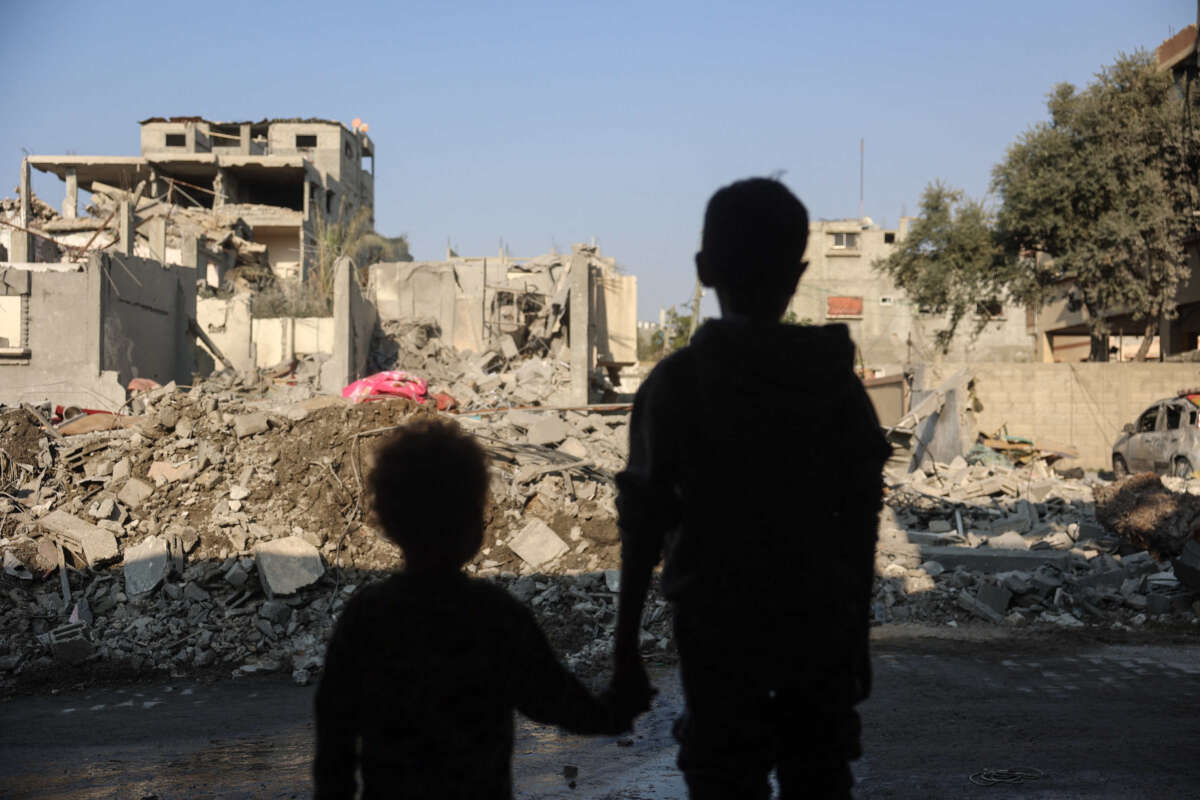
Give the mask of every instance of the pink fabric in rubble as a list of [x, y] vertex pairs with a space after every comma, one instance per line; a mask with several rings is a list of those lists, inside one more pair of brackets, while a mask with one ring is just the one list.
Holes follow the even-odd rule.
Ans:
[[425, 403], [428, 383], [423, 379], [409, 374], [403, 371], [384, 371], [351, 383], [342, 390], [342, 397], [357, 403], [370, 397], [384, 394], [406, 397], [420, 403]]

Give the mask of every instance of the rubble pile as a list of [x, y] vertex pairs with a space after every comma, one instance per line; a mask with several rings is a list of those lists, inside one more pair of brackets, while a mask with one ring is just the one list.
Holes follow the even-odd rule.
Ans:
[[[0, 542], [5, 558], [4, 594], [0, 594], [0, 676], [79, 659], [178, 669], [224, 665], [245, 672], [291, 666], [302, 680], [320, 659], [332, 620], [352, 588], [402, 564], [400, 552], [372, 529], [363, 490], [374, 443], [415, 417], [435, 412], [403, 398], [354, 404], [325, 396], [281, 403], [272, 384], [224, 377], [201, 383], [186, 393], [171, 385], [134, 397], [129, 416], [91, 415], [44, 430], [46, 415], [28, 407], [0, 409], [0, 449], [8, 483], [0, 500]], [[612, 476], [624, 461], [626, 414], [511, 410], [460, 416], [493, 455], [492, 495], [483, 547], [467, 572], [519, 584], [570, 655], [579, 630], [566, 622], [591, 612], [590, 631], [609, 615], [611, 603], [591, 578], [563, 573], [602, 573], [620, 562]]]
[[[1094, 473], [1081, 479], [1058, 476], [1040, 460], [1026, 467], [971, 465], [958, 457], [950, 464], [935, 464], [927, 474], [890, 475], [887, 505], [881, 524], [876, 569], [881, 578], [874, 608], [877, 621], [926, 621], [956, 625], [971, 619], [1010, 625], [1045, 623], [1065, 627], [1103, 626], [1120, 630], [1149, 622], [1196, 624], [1200, 610], [1195, 591], [1200, 589], [1182, 567], [1146, 550], [1144, 540], [1123, 535], [1092, 502], [1120, 490]], [[1178, 480], [1176, 502], [1190, 504], [1190, 494], [1200, 494], [1200, 484]]]
[[[1112, 531], [1160, 557], [1177, 557], [1188, 541], [1193, 538], [1200, 520], [1200, 496], [1178, 490], [1184, 481], [1178, 478], [1162, 479], [1154, 473], [1141, 473], [1110, 486], [1097, 487], [1095, 491], [1097, 519]], [[1165, 484], [1169, 481], [1176, 487], [1174, 491]]]
[[[355, 404], [260, 378], [223, 375], [183, 390], [170, 384], [133, 396], [126, 416], [83, 415], [53, 426], [48, 408], [0, 408], [0, 545], [4, 561], [0, 599], [0, 688], [77, 663], [83, 669], [253, 672], [288, 670], [303, 684], [319, 669], [332, 623], [352, 592], [403, 564], [401, 554], [374, 530], [363, 489], [373, 448], [384, 436], [434, 409], [399, 397]], [[1068, 479], [1037, 459], [1028, 465], [976, 464], [958, 458], [925, 471], [888, 474], [888, 501], [881, 522], [873, 613], [877, 623], [908, 621], [955, 625], [978, 621], [1007, 625], [1122, 628], [1197, 621], [1194, 589], [1200, 588], [1200, 543], [1190, 540], [1179, 552], [1149, 552], [1130, 524], [1138, 516], [1110, 516], [1108, 497], [1140, 497], [1148, 481], [1111, 485], [1094, 474]], [[614, 476], [626, 461], [628, 410], [485, 407], [505, 400], [524, 365], [540, 361], [498, 352], [479, 357], [455, 354], [415, 325], [390, 333], [404, 364], [451, 391], [469, 382], [478, 399], [456, 416], [492, 455], [492, 477], [483, 546], [467, 573], [499, 582], [528, 604], [570, 666], [585, 676], [600, 674], [608, 664], [619, 578]], [[641, 635], [644, 653], [671, 656], [674, 652], [667, 606], [654, 589]], [[1200, 483], [1167, 478], [1154, 489], [1157, 507], [1189, 507]], [[479, 391], [480, 375], [500, 378], [493, 395]]]
[[481, 354], [462, 353], [442, 341], [437, 323], [429, 321], [383, 321], [374, 334], [367, 372], [403, 370], [427, 380], [431, 394], [443, 392], [454, 398], [460, 409], [492, 409], [500, 407], [565, 404], [570, 381], [569, 351], [557, 341], [547, 346], [540, 340], [529, 339], [529, 349], [522, 350], [512, 335], [501, 336], [495, 346]]

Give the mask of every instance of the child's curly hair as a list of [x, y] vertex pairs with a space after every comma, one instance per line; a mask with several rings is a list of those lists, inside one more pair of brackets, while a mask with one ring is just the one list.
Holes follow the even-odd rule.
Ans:
[[452, 421], [435, 418], [410, 423], [379, 446], [375, 454], [375, 463], [368, 479], [372, 505], [384, 535], [402, 548], [409, 563], [457, 569], [470, 560], [481, 546], [489, 480], [488, 457], [474, 438]]

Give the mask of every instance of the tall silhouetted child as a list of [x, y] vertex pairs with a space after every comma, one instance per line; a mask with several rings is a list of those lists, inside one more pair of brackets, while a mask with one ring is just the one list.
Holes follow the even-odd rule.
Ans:
[[882, 498], [882, 467], [890, 451], [868, 398], [853, 370], [855, 348], [844, 325], [800, 326], [780, 322], [803, 271], [809, 221], [803, 204], [779, 181], [758, 178], [739, 181], [716, 192], [707, 206], [697, 268], [700, 282], [715, 289], [723, 317], [703, 323], [689, 345], [659, 363], [637, 393], [632, 414], [628, 466], [618, 477], [622, 564], [613, 685], [620, 703], [630, 711], [647, 708], [651, 691], [638, 651], [638, 628], [653, 568], [663, 558], [662, 592], [672, 602], [686, 709], [675, 729], [681, 746], [678, 759], [692, 798], [767, 798], [770, 769], [775, 768], [784, 798], [848, 798], [853, 780], [847, 762], [860, 754], [860, 722], [853, 707], [869, 693], [868, 626], [877, 520]]
[[379, 449], [369, 483], [376, 514], [386, 536], [404, 549], [405, 570], [358, 591], [348, 602], [334, 630], [316, 698], [317, 745], [315, 772], [316, 798], [356, 797], [356, 772], [361, 772], [364, 798], [512, 798], [511, 765], [515, 708], [530, 718], [581, 733], [617, 732], [628, 727], [630, 715], [617, 725], [607, 705], [597, 700], [560, 664], [530, 612], [501, 587], [465, 576], [461, 570], [481, 546], [489, 478], [486, 456], [475, 440], [448, 421], [412, 423]]

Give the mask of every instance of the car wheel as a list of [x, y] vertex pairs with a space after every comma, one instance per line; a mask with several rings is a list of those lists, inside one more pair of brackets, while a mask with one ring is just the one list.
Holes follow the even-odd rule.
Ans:
[[1118, 479], [1127, 477], [1130, 473], [1126, 463], [1122, 456], [1114, 454], [1112, 458], [1113, 472]]
[[1178, 458], [1174, 463], [1173, 476], [1180, 478], [1190, 478], [1193, 472], [1193, 467], [1187, 458]]

